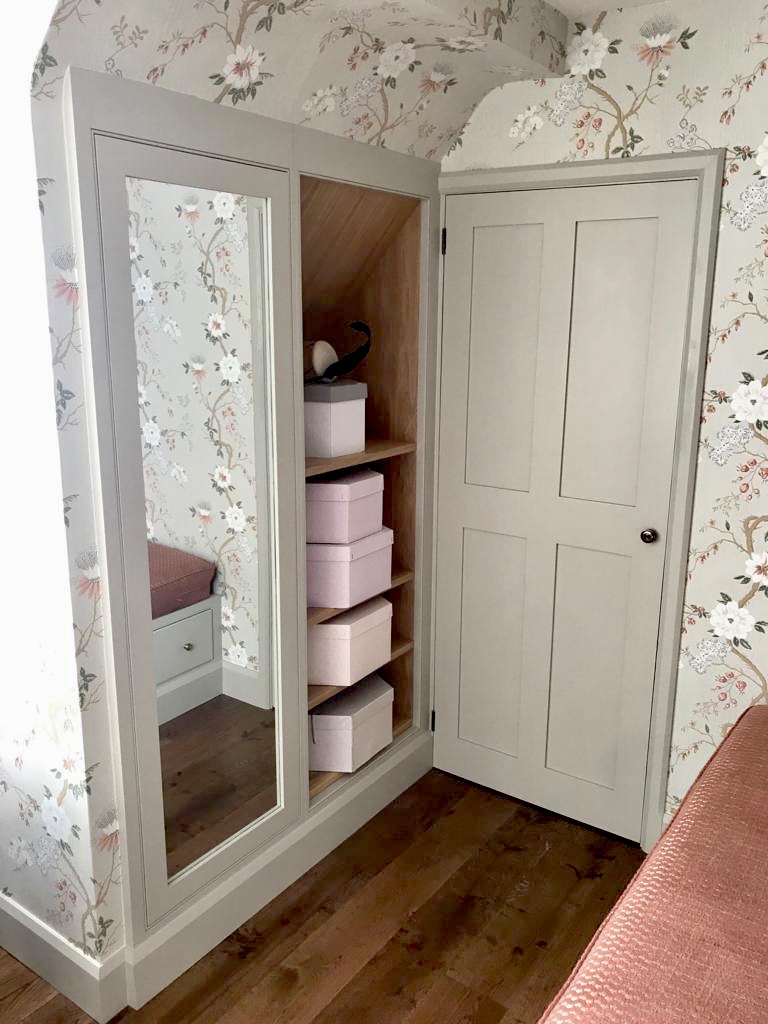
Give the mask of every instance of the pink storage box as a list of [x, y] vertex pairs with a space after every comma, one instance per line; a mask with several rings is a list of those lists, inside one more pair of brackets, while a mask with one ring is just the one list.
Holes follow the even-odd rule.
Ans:
[[367, 385], [361, 381], [341, 380], [330, 383], [318, 382], [304, 385], [305, 454], [310, 457], [330, 458], [362, 452], [365, 448], [365, 403], [367, 395]]
[[354, 772], [393, 741], [393, 688], [377, 675], [371, 675], [350, 690], [329, 700], [309, 716], [309, 770]]
[[378, 532], [346, 545], [326, 544], [307, 544], [307, 598], [309, 605], [314, 607], [349, 608], [371, 598], [390, 588], [391, 578], [393, 534], [391, 529], [385, 527]]
[[341, 615], [326, 623], [308, 626], [308, 680], [310, 684], [340, 686], [347, 686], [355, 683], [388, 662], [391, 656], [391, 634], [392, 604], [382, 597], [377, 597]]
[[384, 477], [381, 473], [370, 470], [364, 470], [319, 482], [306, 484], [307, 543], [346, 544], [382, 530]]

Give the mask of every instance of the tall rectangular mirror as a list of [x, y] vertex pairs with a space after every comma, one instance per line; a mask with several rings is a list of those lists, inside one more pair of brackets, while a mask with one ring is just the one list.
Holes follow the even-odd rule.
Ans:
[[147, 542], [154, 670], [157, 695], [167, 868], [170, 877], [277, 805], [275, 719], [270, 676], [270, 601], [269, 572], [271, 471], [267, 446], [266, 345], [269, 327], [265, 296], [267, 200], [128, 176], [126, 180], [129, 215], [125, 238], [130, 254]]

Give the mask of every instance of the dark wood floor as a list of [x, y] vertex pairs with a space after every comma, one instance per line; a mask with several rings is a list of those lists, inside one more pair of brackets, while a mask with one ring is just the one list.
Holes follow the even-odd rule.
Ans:
[[[126, 1010], [115, 1021], [130, 1024], [533, 1024], [567, 975], [580, 952], [643, 859], [638, 847], [438, 772], [431, 772], [140, 1011]], [[5, 1024], [85, 1024], [89, 1019], [9, 956], [0, 957], [0, 1020]]]
[[220, 695], [159, 727], [168, 872], [172, 875], [187, 866], [275, 806], [277, 797], [274, 711], [261, 709], [224, 695]]

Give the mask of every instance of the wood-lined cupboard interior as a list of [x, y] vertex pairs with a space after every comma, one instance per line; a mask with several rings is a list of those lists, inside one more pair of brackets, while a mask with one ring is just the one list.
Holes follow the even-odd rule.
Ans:
[[[353, 375], [368, 385], [366, 408], [366, 449], [362, 453], [328, 459], [306, 458], [306, 479], [322, 479], [324, 475], [365, 464], [384, 474], [384, 524], [394, 531], [392, 585], [385, 595], [393, 605], [392, 660], [377, 672], [394, 688], [393, 733], [395, 739], [411, 727], [413, 714], [416, 560], [420, 275], [422, 224], [421, 202], [414, 197], [301, 175], [302, 305], [305, 369], [310, 372], [311, 343], [318, 339], [331, 339], [340, 357], [359, 342], [348, 324], [358, 319], [370, 323], [374, 339], [371, 353]], [[310, 796], [314, 798], [343, 776], [334, 772], [310, 773]], [[313, 709], [345, 688], [309, 685], [308, 709]], [[307, 611], [308, 625], [331, 621], [339, 609], [310, 607]]]

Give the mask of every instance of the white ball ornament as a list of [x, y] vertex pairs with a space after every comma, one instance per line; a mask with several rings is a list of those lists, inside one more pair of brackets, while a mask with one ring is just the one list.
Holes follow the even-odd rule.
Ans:
[[322, 377], [329, 366], [338, 361], [338, 356], [332, 345], [324, 340], [319, 340], [314, 343], [312, 351], [312, 364], [314, 372], [318, 377]]

